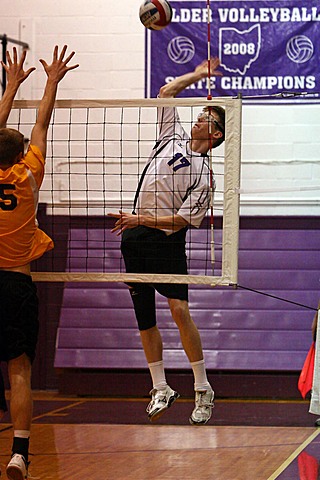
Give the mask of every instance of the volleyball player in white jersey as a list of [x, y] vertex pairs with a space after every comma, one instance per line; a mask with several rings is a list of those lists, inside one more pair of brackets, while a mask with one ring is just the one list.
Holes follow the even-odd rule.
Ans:
[[[224, 141], [224, 108], [214, 107], [200, 115], [192, 128], [191, 139], [180, 124], [178, 112], [172, 107], [158, 108], [159, 137], [140, 179], [134, 202], [134, 212], [130, 214], [121, 211], [117, 214], [109, 214], [118, 219], [112, 231], [122, 235], [121, 248], [128, 273], [187, 274], [185, 243], [186, 232], [189, 225], [199, 227], [209, 207], [209, 169], [207, 152]], [[205, 424], [211, 417], [214, 395], [207, 378], [200, 336], [197, 328], [190, 315], [188, 301], [188, 285], [174, 284], [151, 284], [132, 283], [129, 287], [140, 332], [141, 339], [153, 382], [152, 398], [146, 410], [151, 421], [156, 420], [179, 397], [178, 393], [169, 387], [166, 381], [162, 352], [162, 338], [156, 323], [155, 290], [167, 298], [172, 316], [179, 329], [181, 341], [194, 373], [195, 407], [189, 419], [191, 424]], [[160, 98], [174, 97], [185, 88], [208, 75], [207, 61], [205, 61], [192, 72], [181, 76], [160, 88]], [[219, 60], [215, 58], [211, 62], [211, 75], [221, 75], [218, 71]]]

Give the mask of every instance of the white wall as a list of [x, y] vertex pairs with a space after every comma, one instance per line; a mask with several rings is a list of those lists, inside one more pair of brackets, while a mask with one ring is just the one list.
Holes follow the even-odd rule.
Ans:
[[[60, 86], [58, 95], [60, 99], [88, 99], [143, 98], [144, 92], [144, 30], [138, 18], [140, 0], [124, 0], [120, 2], [113, 0], [66, 0], [61, 2], [33, 0], [1, 0], [0, 34], [26, 42], [30, 45], [28, 60], [29, 65], [37, 65], [38, 69], [21, 90], [20, 99], [40, 99], [45, 77], [37, 58], [50, 59], [54, 44], [68, 44], [71, 49], [77, 52], [75, 62], [80, 63], [80, 68], [68, 75]], [[264, 215], [320, 215], [320, 104], [291, 106], [243, 105], [242, 181], [241, 212], [245, 214]], [[255, 189], [267, 191], [255, 193]]]
[[[241, 210], [246, 214], [269, 215], [320, 215], [320, 103], [311, 105], [253, 106], [245, 105], [243, 111], [242, 185], [244, 192], [241, 196]], [[253, 193], [253, 190], [267, 190], [264, 192]]]

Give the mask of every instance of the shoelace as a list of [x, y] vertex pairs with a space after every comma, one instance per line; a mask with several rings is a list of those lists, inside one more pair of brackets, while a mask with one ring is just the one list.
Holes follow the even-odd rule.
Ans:
[[165, 402], [166, 398], [166, 394], [161, 394], [159, 390], [159, 394], [157, 393], [155, 394], [154, 401]]
[[154, 396], [151, 401], [147, 407], [147, 412], [149, 412], [153, 407], [156, 402], [166, 403], [165, 402], [166, 398], [166, 394], [161, 393], [161, 391], [156, 391], [156, 392], [154, 395]]
[[206, 402], [206, 400], [204, 398], [205, 395], [207, 395], [207, 392], [197, 392], [196, 405], [197, 408], [202, 407], [212, 407], [213, 405], [213, 401], [210, 402]]

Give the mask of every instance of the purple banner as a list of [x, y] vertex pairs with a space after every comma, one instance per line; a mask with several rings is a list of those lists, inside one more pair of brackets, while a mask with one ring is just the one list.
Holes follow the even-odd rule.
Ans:
[[[293, 93], [307, 93], [303, 98], [318, 97], [320, 90], [320, 0], [211, 0], [209, 10], [205, 0], [197, 1], [172, 1], [173, 17], [170, 25], [160, 31], [146, 30], [146, 97], [156, 97], [161, 86], [175, 77], [191, 71], [203, 60], [208, 58], [208, 15], [210, 15], [210, 54], [220, 58], [222, 77], [211, 78], [211, 96], [235, 96], [240, 93], [245, 97]], [[183, 91], [179, 96], [208, 96], [208, 78]]]

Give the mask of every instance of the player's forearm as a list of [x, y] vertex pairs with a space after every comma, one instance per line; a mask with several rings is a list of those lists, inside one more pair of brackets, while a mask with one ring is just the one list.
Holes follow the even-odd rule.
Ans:
[[19, 87], [19, 84], [15, 85], [11, 85], [8, 83], [7, 87], [0, 102], [0, 128], [5, 128], [6, 126], [7, 121], [10, 114], [15, 96]]
[[183, 75], [162, 86], [160, 89], [159, 96], [161, 98], [169, 98], [174, 97], [177, 95], [187, 87], [203, 78], [202, 72], [195, 71]]
[[48, 128], [51, 118], [55, 102], [58, 86], [58, 82], [49, 79], [48, 78], [43, 97], [40, 103], [37, 119], [37, 124], [44, 129]]
[[188, 222], [183, 218], [176, 214], [174, 215], [155, 217], [144, 215], [139, 216], [139, 220], [138, 221], [139, 225], [146, 226], [152, 228], [164, 229], [162, 228], [171, 229], [177, 231], [187, 226]]

